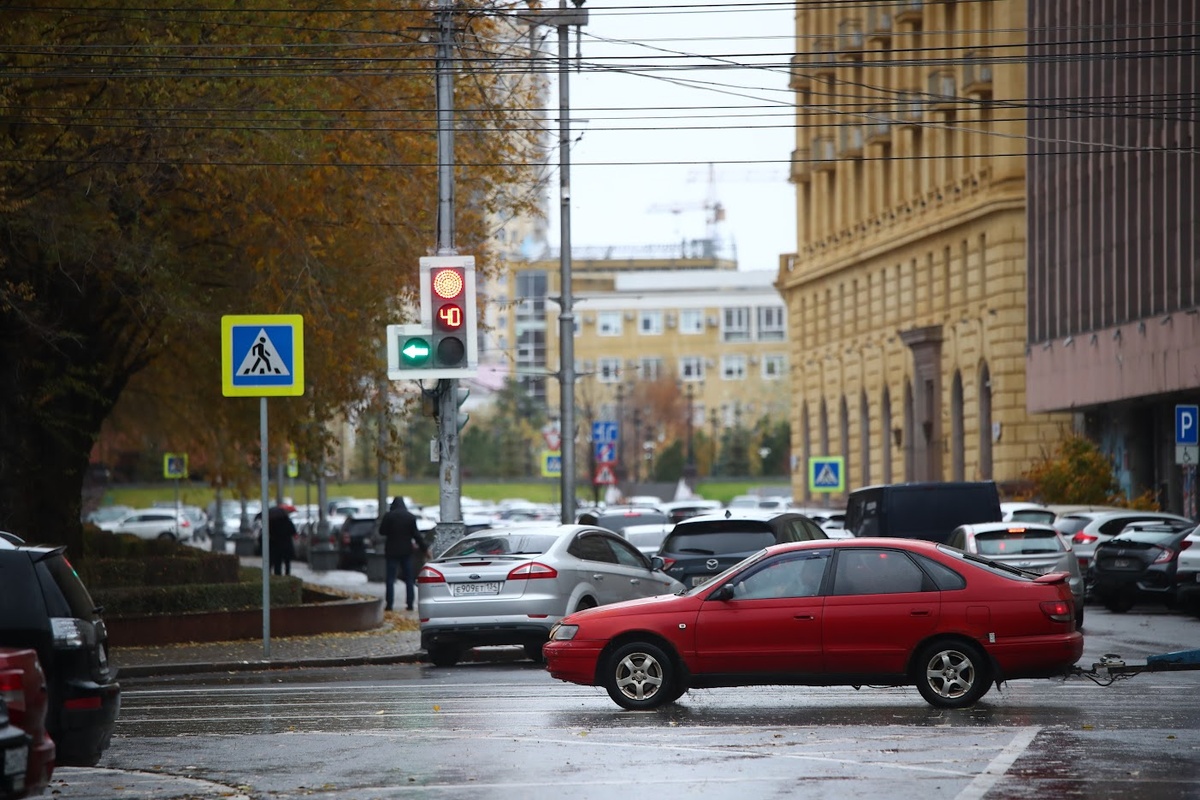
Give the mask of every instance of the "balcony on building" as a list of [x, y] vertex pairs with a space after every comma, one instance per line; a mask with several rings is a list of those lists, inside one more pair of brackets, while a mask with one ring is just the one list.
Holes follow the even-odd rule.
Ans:
[[873, 108], [867, 111], [865, 125], [867, 142], [873, 144], [886, 143], [890, 141], [894, 115], [894, 110]]
[[810, 161], [810, 152], [808, 148], [799, 148], [792, 151], [790, 164], [789, 181], [792, 183], [801, 183], [808, 182], [811, 177], [812, 165]]
[[794, 91], [805, 91], [811, 88], [812, 78], [810, 73], [811, 67], [811, 60], [803, 54], [799, 54], [792, 57], [790, 64], [789, 88]]
[[922, 19], [923, 6], [924, 4], [923, 0], [903, 0], [893, 5], [894, 11], [894, 17], [893, 18], [896, 23], [920, 23]]
[[858, 123], [843, 123], [838, 130], [838, 156], [843, 157], [860, 157], [863, 152], [863, 126]]
[[870, 6], [867, 10], [867, 17], [866, 35], [868, 39], [881, 40], [886, 40], [890, 37], [893, 25], [892, 20], [892, 9], [888, 6]]
[[963, 66], [963, 92], [966, 96], [976, 99], [990, 99], [992, 95], [992, 67], [989, 60], [991, 56], [985, 51], [973, 51], [966, 54], [966, 59]]
[[832, 170], [836, 165], [836, 145], [833, 136], [819, 136], [813, 138], [811, 150], [811, 162], [813, 170]]
[[837, 38], [839, 53], [843, 60], [861, 60], [863, 45], [863, 31], [861, 19], [843, 19], [838, 26], [838, 34]]
[[929, 109], [936, 111], [953, 111], [961, 99], [957, 96], [955, 74], [947, 70], [937, 70], [929, 74], [928, 81]]
[[925, 102], [919, 94], [913, 91], [901, 91], [898, 96], [895, 108], [895, 116], [896, 124], [910, 126], [920, 123], [925, 106]]

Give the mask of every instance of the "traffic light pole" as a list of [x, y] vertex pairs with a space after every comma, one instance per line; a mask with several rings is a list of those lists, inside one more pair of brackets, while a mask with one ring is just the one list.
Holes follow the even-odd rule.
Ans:
[[[453, 0], [438, 0], [437, 22], [438, 38], [436, 65], [436, 93], [438, 132], [438, 186], [437, 255], [456, 255], [455, 230], [453, 51], [454, 29]], [[462, 537], [465, 531], [461, 510], [461, 473], [459, 455], [459, 431], [457, 425], [458, 379], [439, 379], [437, 387], [439, 456], [439, 517], [431, 549], [438, 554]]]

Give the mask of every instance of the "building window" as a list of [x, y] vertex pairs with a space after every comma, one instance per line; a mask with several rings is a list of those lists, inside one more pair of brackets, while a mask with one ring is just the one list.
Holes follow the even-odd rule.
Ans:
[[645, 381], [658, 381], [663, 375], [663, 362], [661, 358], [643, 358], [640, 362], [640, 372], [639, 379]]
[[724, 322], [722, 334], [723, 342], [738, 342], [749, 341], [751, 337], [750, 320], [750, 309], [746, 307], [733, 307], [724, 309]]
[[780, 306], [758, 307], [757, 310], [758, 340], [763, 341], [784, 341], [786, 333], [785, 308]]
[[602, 311], [598, 313], [597, 332], [598, 336], [622, 336], [622, 315], [620, 311]]
[[686, 309], [680, 311], [679, 330], [681, 334], [687, 334], [692, 335], [702, 333], [704, 328], [704, 319], [703, 312], [698, 309]]
[[739, 355], [728, 355], [722, 357], [721, 372], [721, 376], [723, 380], [744, 380], [746, 376], [746, 360], [745, 356]]
[[597, 361], [597, 371], [600, 383], [618, 383], [620, 380], [620, 372], [621, 362], [619, 358], [602, 358]]
[[765, 380], [777, 380], [783, 378], [786, 371], [786, 358], [782, 355], [767, 355], [762, 358], [762, 378]]
[[663, 315], [661, 311], [641, 311], [639, 315], [639, 333], [645, 335], [661, 335], [663, 332]]
[[692, 356], [688, 357], [684, 357], [680, 359], [680, 374], [685, 381], [699, 381], [704, 379], [704, 368], [705, 366], [703, 357]]

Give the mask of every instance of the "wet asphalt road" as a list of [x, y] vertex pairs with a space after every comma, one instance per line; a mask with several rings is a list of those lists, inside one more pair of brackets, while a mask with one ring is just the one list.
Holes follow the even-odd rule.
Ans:
[[[246, 798], [463, 798], [626, 798], [628, 794], [732, 800], [752, 798], [1137, 798], [1171, 800], [1200, 797], [1200, 671], [1143, 675], [1103, 689], [1083, 679], [1019, 681], [990, 692], [974, 709], [952, 712], [929, 708], [914, 689], [765, 687], [696, 691], [666, 710], [636, 713], [620, 711], [601, 689], [562, 684], [528, 662], [467, 664], [449, 670], [417, 665], [199, 675], [126, 682], [118, 733], [98, 769], [58, 769], [51, 788], [63, 800]], [[1084, 666], [1106, 653], [1119, 653], [1132, 662], [1153, 653], [1200, 647], [1200, 620], [1160, 611], [1116, 616], [1090, 606]]]

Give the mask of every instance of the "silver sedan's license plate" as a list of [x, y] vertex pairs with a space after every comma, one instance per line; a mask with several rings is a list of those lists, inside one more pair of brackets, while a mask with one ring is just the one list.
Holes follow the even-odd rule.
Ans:
[[478, 582], [476, 583], [459, 583], [451, 584], [451, 591], [453, 596], [495, 595], [500, 592], [501, 582]]
[[1129, 569], [1134, 567], [1134, 561], [1131, 559], [1118, 558], [1113, 560], [1112, 565], [1113, 569]]
[[28, 748], [23, 746], [6, 750], [4, 754], [4, 775], [15, 775], [19, 774], [24, 775], [28, 759]]

